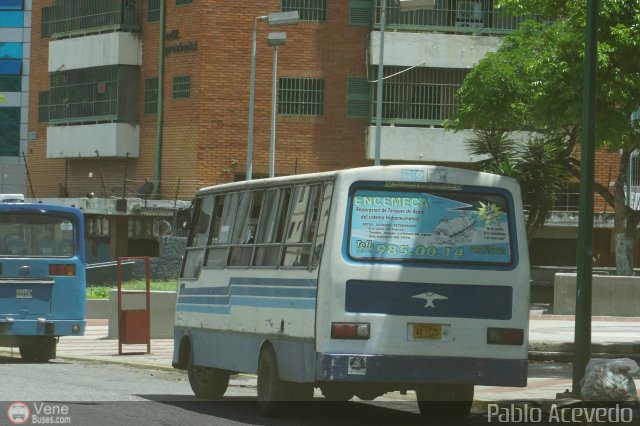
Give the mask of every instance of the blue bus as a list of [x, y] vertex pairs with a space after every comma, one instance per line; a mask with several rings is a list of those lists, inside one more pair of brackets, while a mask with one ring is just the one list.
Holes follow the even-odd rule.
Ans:
[[45, 362], [55, 357], [57, 340], [61, 336], [82, 335], [85, 329], [86, 285], [84, 243], [84, 224], [82, 212], [76, 208], [37, 203], [0, 203], [0, 346], [18, 347], [23, 360], [33, 362]]

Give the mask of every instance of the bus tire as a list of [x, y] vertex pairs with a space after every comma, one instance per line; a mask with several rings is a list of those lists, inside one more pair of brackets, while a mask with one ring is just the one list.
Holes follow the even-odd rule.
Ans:
[[439, 422], [447, 420], [461, 421], [468, 417], [473, 403], [474, 389], [473, 385], [425, 385], [416, 389], [417, 401], [421, 415], [429, 420]]
[[33, 341], [19, 346], [20, 355], [23, 360], [27, 362], [46, 362], [56, 357], [56, 349], [57, 343], [55, 337], [38, 337]]
[[321, 384], [320, 388], [323, 395], [326, 400], [338, 402], [348, 401], [353, 398], [355, 394], [352, 389], [342, 384], [334, 383], [322, 385]]
[[272, 347], [267, 347], [261, 352], [258, 363], [257, 389], [259, 410], [265, 415], [271, 417], [282, 416], [285, 412], [287, 401], [294, 401], [294, 388], [291, 383], [281, 380], [279, 374], [276, 354]]
[[194, 356], [192, 352], [188, 359], [187, 369], [189, 382], [191, 388], [196, 396], [201, 399], [218, 399], [222, 398], [228, 387], [230, 375], [227, 371], [214, 368], [198, 366], [194, 365]]

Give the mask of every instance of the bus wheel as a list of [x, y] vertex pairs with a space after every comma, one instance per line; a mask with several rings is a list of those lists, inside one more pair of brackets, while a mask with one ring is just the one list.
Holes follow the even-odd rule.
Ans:
[[278, 416], [283, 414], [286, 407], [286, 402], [294, 399], [294, 388], [291, 383], [283, 381], [279, 378], [279, 374], [276, 355], [272, 347], [267, 347], [261, 352], [258, 364], [257, 390], [258, 396], [258, 404], [261, 411], [264, 415], [271, 416]]
[[228, 386], [230, 375], [228, 372], [219, 369], [199, 366], [194, 365], [194, 358], [193, 353], [189, 357], [187, 366], [189, 382], [194, 393], [198, 398], [205, 399], [220, 399], [226, 391]]
[[347, 401], [353, 398], [354, 394], [353, 390], [341, 384], [332, 383], [332, 384], [321, 385], [320, 388], [323, 395], [325, 399], [332, 401]]
[[474, 388], [472, 385], [425, 385], [416, 389], [417, 399], [418, 404], [421, 415], [435, 421], [453, 420], [460, 421], [465, 419], [469, 414], [473, 402]]
[[19, 346], [21, 357], [24, 361], [31, 362], [46, 362], [56, 357], [56, 347], [57, 343], [55, 337], [38, 337], [33, 341]]

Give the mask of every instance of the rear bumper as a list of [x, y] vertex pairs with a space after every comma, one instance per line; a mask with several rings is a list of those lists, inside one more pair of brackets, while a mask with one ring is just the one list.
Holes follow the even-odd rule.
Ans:
[[437, 384], [464, 384], [494, 386], [505, 386], [524, 387], [527, 383], [528, 360], [524, 359], [498, 359], [449, 357], [409, 356], [365, 356], [334, 354], [324, 354], [318, 353], [316, 365], [316, 381], [337, 381], [359, 383]]
[[15, 336], [80, 336], [84, 334], [86, 324], [86, 320], [56, 320], [46, 319], [42, 320], [32, 319], [14, 319], [12, 322], [5, 319], [0, 319], [0, 338], [4, 337]]

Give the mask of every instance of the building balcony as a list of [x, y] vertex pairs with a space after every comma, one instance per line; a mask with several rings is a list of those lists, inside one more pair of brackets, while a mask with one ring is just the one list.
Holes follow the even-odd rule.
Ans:
[[47, 127], [47, 158], [96, 158], [99, 154], [101, 158], [122, 158], [126, 157], [135, 158], [139, 157], [140, 126], [136, 124], [120, 123], [104, 123], [81, 125]]
[[[505, 34], [517, 29], [524, 22], [531, 19], [540, 20], [538, 16], [522, 15], [510, 15], [495, 6], [495, 0], [437, 0], [434, 8], [403, 12], [400, 12], [397, 2], [392, 2], [387, 5], [386, 28], [395, 31], [428, 31], [463, 34], [468, 33], [480, 35], [488, 35]], [[375, 5], [374, 22], [374, 28], [380, 28], [380, 0], [373, 0]]]
[[[399, 161], [437, 163], [474, 163], [487, 158], [483, 156], [476, 156], [469, 154], [466, 141], [475, 137], [472, 130], [464, 130], [457, 132], [449, 131], [440, 127], [415, 127], [393, 126], [381, 126], [381, 135], [380, 158], [383, 161]], [[375, 148], [376, 128], [372, 125], [368, 129], [366, 152], [367, 159], [373, 160], [375, 156]], [[510, 136], [514, 141], [524, 143], [531, 135], [527, 132], [514, 132]]]
[[53, 6], [42, 8], [42, 37], [63, 38], [81, 36], [91, 34], [116, 31], [139, 32], [140, 28], [141, 4], [140, 0], [55, 0]]
[[142, 43], [140, 38], [130, 33], [116, 32], [77, 38], [51, 41], [49, 45], [49, 56], [48, 71], [52, 73], [86, 68], [116, 65], [127, 65], [140, 66], [142, 62]]
[[[504, 40], [500, 37], [478, 37], [467, 35], [439, 34], [411, 32], [385, 32], [384, 41], [384, 66], [395, 66], [412, 67], [417, 65], [422, 67], [470, 69], [474, 66], [490, 52], [496, 52]], [[378, 65], [379, 59], [380, 31], [373, 31], [370, 37], [369, 56], [371, 65]]]

